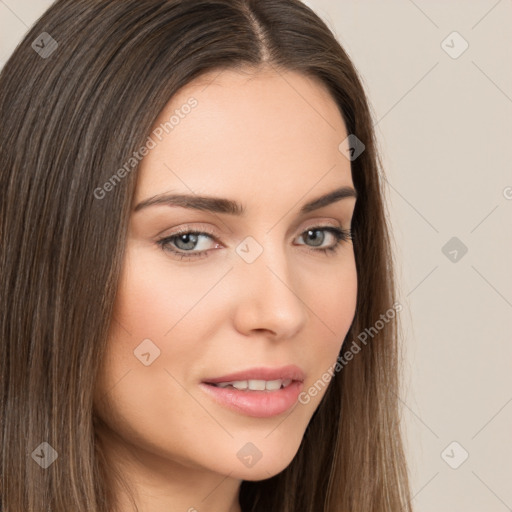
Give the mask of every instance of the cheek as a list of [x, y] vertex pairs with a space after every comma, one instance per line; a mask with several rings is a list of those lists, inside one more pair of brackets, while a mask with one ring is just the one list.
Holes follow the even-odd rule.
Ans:
[[95, 397], [97, 413], [110, 428], [139, 447], [143, 447], [153, 453], [159, 453], [162, 447], [176, 459], [184, 452], [183, 446], [192, 447], [196, 446], [194, 429], [188, 434], [176, 435], [183, 427], [183, 423], [200, 424], [206, 419], [202, 416], [202, 410], [182, 386], [187, 383], [187, 371], [193, 367], [204, 337], [196, 322], [191, 323], [190, 318], [194, 316], [194, 306], [205, 293], [205, 283], [200, 280], [190, 280], [190, 273], [180, 271], [159, 254], [132, 246], [127, 252], [119, 284], [107, 347], [97, 383]]
[[317, 390], [311, 398], [311, 404], [316, 406], [327, 390], [328, 385], [325, 381], [329, 381], [326, 372], [334, 366], [340, 353], [341, 348], [354, 318], [356, 308], [358, 287], [356, 266], [352, 248], [343, 255], [342, 261], [332, 265], [326, 265], [321, 271], [319, 266], [316, 270], [315, 275], [304, 279], [305, 292], [304, 296], [309, 298], [307, 304], [311, 309], [311, 330], [315, 339], [315, 344], [308, 347], [309, 352], [314, 369], [305, 383], [305, 391], [320, 380], [323, 382], [316, 386]]
[[[188, 371], [193, 369], [199, 354], [205, 350], [205, 344], [212, 336], [218, 322], [222, 321], [218, 301], [212, 301], [213, 294], [208, 295], [209, 291], [226, 272], [225, 268], [187, 270], [184, 264], [180, 266], [169, 256], [132, 243], [126, 253], [115, 304], [105, 359], [109, 361], [104, 367], [103, 388], [110, 389], [130, 371], [129, 379], [123, 380], [125, 386], [128, 380], [140, 383], [126, 395], [133, 396], [134, 402], [143, 390], [180, 388], [165, 371], [166, 369], [181, 382], [186, 380]], [[158, 370], [163, 375], [157, 378]]]
[[184, 263], [180, 265], [169, 256], [156, 250], [149, 250], [145, 247], [139, 247], [134, 244], [127, 253], [114, 312], [115, 319], [131, 333], [133, 339], [151, 338], [165, 340], [171, 338], [182, 321], [187, 321], [186, 317], [198, 304], [208, 288], [208, 284], [214, 277], [210, 271], [209, 276], [204, 273], [187, 270]]
[[[165, 273], [166, 269], [153, 254], [149, 254], [133, 244], [127, 251], [119, 283], [102, 371], [102, 377], [98, 385], [104, 390], [111, 389], [123, 380], [123, 388], [130, 382], [139, 382], [139, 387], [129, 391], [135, 403], [142, 389], [150, 389], [156, 373], [154, 369], [165, 365], [169, 351], [164, 342], [172, 337], [174, 333], [172, 329], [186, 313], [187, 297], [192, 292], [177, 280], [170, 279]], [[129, 372], [129, 378], [124, 378]]]
[[302, 279], [305, 289], [304, 296], [308, 298], [307, 305], [312, 309], [311, 319], [323, 325], [323, 331], [328, 339], [330, 333], [338, 341], [340, 341], [340, 334], [344, 338], [352, 322], [355, 313], [358, 287], [357, 278], [357, 273], [353, 249], [351, 247], [342, 249], [345, 251], [337, 262], [327, 265], [319, 265]]

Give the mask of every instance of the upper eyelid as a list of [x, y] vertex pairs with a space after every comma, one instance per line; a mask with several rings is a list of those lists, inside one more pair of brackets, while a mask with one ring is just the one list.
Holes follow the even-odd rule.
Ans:
[[[196, 227], [185, 225], [184, 227], [180, 227], [175, 231], [167, 235], [162, 236], [161, 238], [171, 238], [177, 236], [181, 234], [193, 233], [200, 234], [205, 234], [209, 236], [218, 242], [220, 242], [219, 237], [211, 230], [203, 226]], [[345, 229], [338, 223], [331, 222], [325, 221], [316, 221], [297, 232], [299, 236], [303, 234], [308, 230], [314, 228], [321, 229], [334, 228], [342, 230]]]

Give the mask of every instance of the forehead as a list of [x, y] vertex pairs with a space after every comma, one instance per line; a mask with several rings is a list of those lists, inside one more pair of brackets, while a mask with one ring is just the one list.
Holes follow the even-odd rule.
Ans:
[[188, 84], [177, 92], [162, 111], [155, 122], [152, 134], [156, 144], [144, 158], [140, 166], [136, 197], [140, 199], [170, 190], [231, 194], [239, 193], [241, 189], [270, 194], [269, 185], [278, 193], [285, 191], [302, 195], [321, 179], [326, 181], [325, 187], [344, 185], [352, 185], [350, 163], [338, 149], [339, 145], [347, 136], [345, 125], [337, 105], [325, 87], [320, 81], [295, 72], [268, 68], [260, 70], [216, 70], [203, 75]]

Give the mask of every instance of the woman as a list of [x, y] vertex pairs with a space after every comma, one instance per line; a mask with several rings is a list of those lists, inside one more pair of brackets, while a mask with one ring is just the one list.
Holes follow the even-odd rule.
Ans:
[[1, 303], [2, 462], [1, 497], [3, 511], [111, 511], [319, 512], [412, 510], [399, 427], [397, 322], [392, 259], [371, 116], [358, 73], [328, 28], [311, 10], [297, 0], [98, 1], [57, 0], [33, 27], [6, 64], [0, 77]]

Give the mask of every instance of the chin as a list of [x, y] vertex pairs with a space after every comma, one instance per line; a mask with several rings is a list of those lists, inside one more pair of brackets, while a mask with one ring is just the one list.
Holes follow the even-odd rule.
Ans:
[[240, 461], [231, 476], [244, 480], [251, 481], [258, 481], [270, 478], [280, 473], [288, 467], [297, 453], [299, 446], [268, 445], [260, 451], [256, 449], [252, 443], [248, 443], [237, 453], [237, 457]]
[[[247, 481], [260, 481], [268, 479], [274, 477], [280, 473], [289, 466], [290, 460], [281, 464], [275, 464], [259, 465], [259, 463], [252, 468], [248, 468], [245, 470], [241, 470], [236, 474], [236, 478]], [[234, 472], [233, 474], [230, 476], [234, 476]]]

